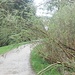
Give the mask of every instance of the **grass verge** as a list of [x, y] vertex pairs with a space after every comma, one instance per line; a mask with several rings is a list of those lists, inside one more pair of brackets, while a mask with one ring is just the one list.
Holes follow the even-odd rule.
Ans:
[[0, 47], [0, 54], [3, 54], [15, 48], [18, 48], [16, 47], [29, 43], [27, 42], [24, 42], [20, 43], [16, 44], [18, 43], [14, 44], [13, 44], [6, 46]]
[[[32, 67], [36, 73], [37, 73], [43, 69], [50, 65], [48, 62], [39, 56], [38, 50], [42, 49], [42, 47], [43, 46], [39, 45], [37, 46], [32, 50], [31, 55], [31, 63]], [[62, 75], [57, 71], [56, 67], [54, 67], [44, 73], [40, 75]]]

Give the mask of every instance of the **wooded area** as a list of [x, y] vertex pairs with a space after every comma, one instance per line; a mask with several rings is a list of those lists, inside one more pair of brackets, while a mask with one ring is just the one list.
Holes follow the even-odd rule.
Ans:
[[[1, 48], [3, 46], [12, 44], [17, 43], [29, 41], [33, 40], [42, 39], [42, 43], [44, 47], [43, 46], [42, 50], [38, 50], [39, 53], [41, 57], [42, 57], [50, 63], [52, 64], [55, 63], [60, 62], [62, 64], [63, 62], [67, 70], [70, 70], [67, 68], [73, 69], [75, 73], [75, 1], [73, 0], [46, 0], [45, 5], [47, 10], [54, 10], [54, 7], [58, 9], [53, 15], [53, 16], [49, 18], [50, 17], [37, 17], [36, 14], [36, 9], [34, 5], [33, 6], [33, 1], [29, 0], [0, 0], [0, 44]], [[45, 26], [49, 27], [48, 28], [48, 30], [45, 29]]]
[[24, 42], [30, 40], [32, 39], [30, 38], [34, 38], [30, 32], [31, 32], [30, 29], [32, 27], [34, 18], [35, 18], [35, 10], [32, 4], [32, 1], [24, 0], [0, 0], [0, 46], [8, 45], [14, 43]]

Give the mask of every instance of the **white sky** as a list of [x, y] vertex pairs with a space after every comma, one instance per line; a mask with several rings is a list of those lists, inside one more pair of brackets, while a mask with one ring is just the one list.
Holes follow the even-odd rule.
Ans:
[[36, 11], [36, 15], [39, 16], [45, 16], [52, 17], [51, 12], [46, 10], [47, 9], [44, 9], [43, 3], [47, 0], [34, 0], [34, 3], [37, 9]]
[[53, 15], [54, 13], [57, 9], [55, 7], [55, 11], [54, 9], [51, 13], [51, 11], [46, 11], [48, 10], [44, 9], [44, 5], [42, 4], [47, 0], [34, 0], [34, 4], [36, 7], [37, 8], [36, 13], [37, 16], [45, 16], [52, 17], [52, 13]]
[[35, 5], [37, 5], [37, 6], [42, 3], [43, 3], [44, 0], [34, 0]]

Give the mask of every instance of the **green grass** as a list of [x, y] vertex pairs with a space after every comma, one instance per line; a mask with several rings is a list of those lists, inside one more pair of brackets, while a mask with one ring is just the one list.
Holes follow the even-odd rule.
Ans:
[[[32, 67], [36, 73], [37, 73], [43, 69], [50, 65], [48, 62], [39, 56], [38, 51], [39, 50], [42, 48], [41, 45], [36, 46], [32, 51], [31, 54], [31, 63]], [[54, 67], [52, 68], [43, 74], [41, 75], [62, 75], [60, 74], [59, 73], [56, 68], [57, 67]]]
[[29, 43], [27, 42], [24, 42], [20, 43], [16, 44], [18, 43], [14, 44], [13, 44], [6, 46], [0, 47], [0, 54], [3, 54], [15, 48], [18, 48], [16, 47]]
[[15, 48], [17, 48], [17, 47], [25, 44], [32, 43], [36, 42], [36, 40], [32, 40], [32, 41], [23, 42], [21, 43], [17, 43], [6, 46], [4, 46], [0, 47], [0, 54], [3, 54]]

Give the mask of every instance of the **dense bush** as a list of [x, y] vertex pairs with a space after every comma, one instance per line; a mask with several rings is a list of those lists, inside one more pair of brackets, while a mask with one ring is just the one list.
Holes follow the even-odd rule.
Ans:
[[30, 41], [31, 39], [35, 39], [33, 35], [32, 37], [32, 34], [30, 33], [32, 33], [30, 29], [32, 27], [34, 18], [35, 18], [35, 10], [33, 6], [31, 1], [29, 0], [18, 0], [20, 1], [16, 0], [13, 0], [9, 1], [11, 0], [6, 0], [4, 1], [0, 0], [0, 46], [8, 45], [9, 44], [21, 42]]
[[43, 37], [42, 36], [44, 37], [43, 44], [44, 46], [41, 51], [40, 49], [39, 52], [41, 55], [39, 56], [41, 56], [45, 59], [50, 63], [56, 63], [60, 62], [62, 64], [63, 62], [64, 66], [64, 67], [69, 68], [72, 70], [72, 68], [74, 72], [75, 71], [75, 67], [74, 64], [75, 66], [74, 60], [75, 62], [74, 58], [75, 60], [75, 16], [74, 12], [75, 14], [75, 8], [74, 10], [75, 4], [71, 4], [73, 5], [67, 5], [58, 10], [53, 16], [50, 20], [48, 24], [48, 21], [47, 24], [49, 27], [48, 31], [43, 30], [39, 28], [40, 31], [42, 35], [39, 36]]

